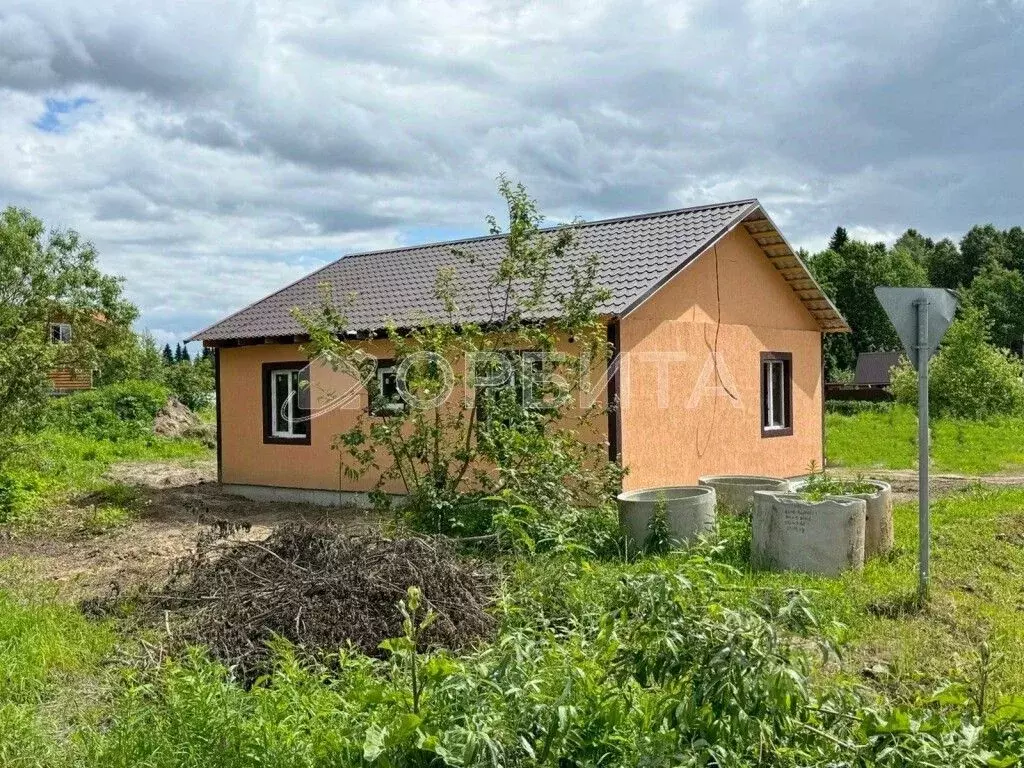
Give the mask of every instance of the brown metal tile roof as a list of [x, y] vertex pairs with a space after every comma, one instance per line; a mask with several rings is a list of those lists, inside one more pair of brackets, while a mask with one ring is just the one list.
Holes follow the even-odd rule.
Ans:
[[[461, 322], [487, 322], [495, 317], [487, 285], [505, 251], [505, 237], [501, 235], [350, 255], [336, 261], [194, 335], [193, 339], [216, 341], [302, 336], [304, 331], [290, 314], [294, 307], [312, 309], [322, 300], [322, 283], [330, 285], [336, 302], [352, 298], [345, 310], [351, 331], [377, 331], [392, 323], [399, 327], [414, 327], [427, 318], [441, 320], [447, 316], [434, 291], [439, 270], [454, 267]], [[783, 255], [776, 241], [784, 243], [756, 199], [732, 202], [579, 224], [577, 246], [566, 262], [550, 278], [551, 309], [556, 294], [571, 287], [570, 264], [581, 263], [586, 254], [597, 254], [599, 264], [597, 283], [610, 291], [613, 297], [600, 308], [602, 315], [624, 315], [705, 249], [742, 222], [826, 330], [848, 330], [843, 319], [823, 294], [787, 244]], [[535, 319], [552, 316], [542, 308]], [[473, 257], [470, 263], [455, 251]]]
[[904, 355], [902, 352], [883, 351], [885, 352], [876, 352], [860, 353], [857, 358], [854, 384], [861, 385], [888, 386], [891, 380], [891, 369], [899, 364]]

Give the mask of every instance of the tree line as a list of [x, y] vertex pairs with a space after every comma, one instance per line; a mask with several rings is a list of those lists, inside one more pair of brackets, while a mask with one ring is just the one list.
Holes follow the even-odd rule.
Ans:
[[830, 334], [825, 339], [826, 377], [833, 380], [852, 370], [860, 352], [902, 349], [899, 339], [873, 293], [874, 287], [880, 285], [913, 287], [932, 286], [957, 290], [963, 305], [979, 311], [987, 331], [987, 340], [996, 346], [1024, 354], [1024, 228], [1017, 226], [1004, 230], [986, 223], [972, 227], [957, 243], [948, 238], [936, 241], [910, 228], [891, 246], [852, 239], [843, 227], [837, 227], [826, 250], [813, 254], [800, 252], [814, 276], [851, 326], [852, 334]]

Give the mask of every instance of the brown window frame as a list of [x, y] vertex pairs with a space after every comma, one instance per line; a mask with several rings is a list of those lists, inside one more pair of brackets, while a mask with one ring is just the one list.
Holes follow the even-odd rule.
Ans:
[[277, 445], [300, 445], [307, 446], [311, 445], [312, 425], [311, 419], [303, 422], [306, 434], [294, 437], [286, 437], [273, 434], [273, 415], [272, 378], [274, 373], [286, 370], [297, 370], [299, 374], [299, 381], [309, 383], [309, 361], [286, 361], [286, 362], [262, 363], [261, 381], [263, 421], [263, 443]]
[[[759, 364], [760, 388], [760, 398], [759, 415], [761, 427], [761, 437], [766, 438], [790, 436], [794, 434], [794, 421], [792, 403], [793, 378], [792, 361], [792, 353], [786, 352], [761, 352]], [[770, 362], [783, 362], [783, 367], [785, 426], [781, 427], [771, 427], [767, 425], [767, 386], [766, 365]]]

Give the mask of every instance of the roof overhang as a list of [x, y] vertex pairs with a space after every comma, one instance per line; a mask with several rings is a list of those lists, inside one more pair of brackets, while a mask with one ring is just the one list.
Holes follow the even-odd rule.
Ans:
[[851, 329], [837, 308], [820, 287], [805, 264], [761, 206], [757, 206], [742, 219], [742, 225], [751, 236], [771, 263], [798, 297], [810, 314], [814, 317], [822, 331], [826, 333], [850, 333]]

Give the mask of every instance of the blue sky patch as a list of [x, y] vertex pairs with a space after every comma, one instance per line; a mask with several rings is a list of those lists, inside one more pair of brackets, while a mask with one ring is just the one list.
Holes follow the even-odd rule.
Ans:
[[72, 99], [45, 98], [45, 112], [32, 124], [39, 130], [50, 133], [61, 133], [67, 130], [70, 126], [65, 119], [83, 107], [93, 104], [96, 100], [85, 97], [80, 97]]

